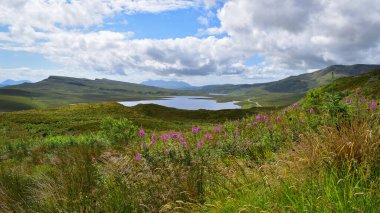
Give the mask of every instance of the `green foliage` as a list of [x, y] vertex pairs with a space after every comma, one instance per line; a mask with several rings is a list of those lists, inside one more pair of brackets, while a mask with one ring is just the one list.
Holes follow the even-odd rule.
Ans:
[[131, 143], [137, 136], [138, 127], [135, 126], [131, 121], [126, 118], [119, 119], [115, 119], [110, 117], [107, 117], [101, 122], [100, 129], [102, 135], [112, 143]]
[[[10, 212], [165, 212], [257, 212], [261, 211], [280, 212], [379, 212], [380, 200], [380, 181], [379, 112], [378, 101], [358, 94], [347, 94], [343, 91], [336, 91], [333, 96], [322, 89], [316, 89], [307, 94], [305, 99], [295, 105], [282, 109], [264, 109], [259, 113], [257, 109], [230, 111], [185, 111], [151, 105], [129, 108], [114, 104], [79, 105], [54, 109], [1, 114], [0, 135], [0, 210]], [[145, 134], [138, 135], [140, 127], [145, 127]], [[193, 127], [200, 127], [200, 131], [191, 131]]]

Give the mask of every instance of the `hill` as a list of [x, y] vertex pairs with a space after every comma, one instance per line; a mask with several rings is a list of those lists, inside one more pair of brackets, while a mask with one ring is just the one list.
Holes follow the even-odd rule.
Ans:
[[142, 85], [151, 86], [168, 89], [186, 90], [194, 89], [197, 88], [185, 82], [181, 81], [173, 81], [155, 80], [149, 80], [141, 83]]
[[[191, 90], [174, 90], [105, 79], [99, 79], [91, 80], [66, 77], [52, 76], [42, 81], [35, 83], [28, 83], [0, 88], [0, 111], [13, 111], [37, 108], [46, 108], [78, 103], [87, 103], [136, 100], [151, 99], [155, 99], [166, 96], [183, 95], [208, 95], [213, 97], [218, 101], [240, 101], [236, 103], [244, 108], [268, 106], [282, 106], [291, 104], [301, 99], [308, 90], [327, 84], [333, 80], [332, 75], [334, 71], [334, 79], [359, 75], [380, 68], [380, 65], [369, 65], [360, 64], [351, 66], [339, 65], [334, 65], [318, 71], [290, 77], [277, 81], [267, 83], [255, 84], [227, 85], [211, 85], [198, 88], [196, 87]], [[186, 84], [176, 82], [167, 87], [172, 87]], [[212, 93], [227, 94], [222, 96], [218, 95], [211, 95]], [[168, 82], [162, 81], [160, 85]]]
[[10, 111], [35, 108], [42, 108], [58, 106], [69, 104], [78, 103], [104, 102], [109, 101], [122, 101], [148, 99], [173, 95], [185, 95], [190, 93], [188, 92], [164, 89], [160, 88], [124, 82], [105, 79], [98, 79], [92, 80], [67, 77], [53, 76], [39, 82], [5, 87], [0, 89], [0, 111]]
[[[154, 212], [220, 212], [380, 212], [380, 191], [379, 100], [369, 97], [379, 95], [379, 70], [357, 76], [341, 78], [325, 86], [311, 90], [299, 104], [281, 109], [271, 108], [259, 108], [213, 111], [199, 110], [193, 111], [181, 110], [154, 105], [140, 105], [133, 107], [125, 107], [117, 103], [81, 104], [45, 109], [0, 113], [0, 208], [5, 212]], [[321, 102], [317, 93], [324, 97]], [[357, 94], [358, 87], [362, 93]]]
[[338, 79], [332, 83], [321, 87], [322, 92], [327, 92], [336, 91], [345, 93], [349, 93], [360, 92], [360, 94], [367, 97], [371, 97], [374, 99], [380, 98], [380, 68], [376, 69], [376, 70], [357, 76], [345, 77]]
[[281, 80], [267, 83], [255, 84], [231, 85], [213, 85], [202, 87], [201, 91], [227, 94], [227, 97], [217, 97], [217, 99], [222, 100], [237, 99], [241, 101], [241, 105], [248, 107], [253, 106], [257, 103], [264, 106], [273, 105], [288, 105], [302, 98], [307, 91], [314, 88], [328, 84], [333, 81], [332, 74], [334, 72], [334, 79], [345, 77], [360, 75], [380, 68], [380, 65], [372, 65], [358, 64], [349, 66], [341, 65], [335, 65], [311, 73], [307, 73], [296, 76], [291, 76]]

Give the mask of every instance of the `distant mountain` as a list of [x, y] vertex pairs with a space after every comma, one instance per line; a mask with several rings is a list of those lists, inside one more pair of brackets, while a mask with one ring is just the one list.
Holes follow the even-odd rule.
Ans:
[[98, 79], [92, 80], [80, 78], [76, 78], [56, 76], [52, 76], [39, 82], [28, 84], [24, 84], [0, 88], [0, 111], [10, 111], [13, 107], [18, 106], [20, 102], [25, 105], [33, 105], [29, 108], [40, 108], [70, 104], [79, 103], [118, 101], [123, 101], [149, 99], [166, 96], [185, 95], [194, 94], [194, 92], [181, 91], [177, 90], [171, 90], [149, 86], [105, 79]]
[[9, 79], [7, 80], [6, 80], [0, 83], [0, 87], [8, 86], [13, 85], [17, 85], [25, 83], [31, 83], [30, 81], [26, 80], [18, 80], [20, 81], [14, 80]]
[[283, 105], [287, 105], [300, 99], [309, 90], [332, 82], [332, 72], [334, 72], [334, 79], [345, 77], [355, 76], [370, 72], [377, 69], [380, 69], [380, 65], [373, 65], [357, 64], [355, 65], [334, 65], [311, 73], [307, 73], [296, 76], [291, 76], [281, 80], [267, 83], [234, 85], [230, 84], [222, 85], [209, 85], [200, 88], [200, 91], [211, 93], [221, 93], [226, 94], [231, 97], [230, 100], [239, 100], [247, 102], [246, 106], [250, 106], [253, 103], [258, 103], [263, 106]]
[[[244, 107], [261, 106], [272, 106], [287, 105], [292, 103], [301, 99], [308, 90], [330, 83], [333, 79], [332, 72], [334, 72], [334, 79], [346, 77], [355, 76], [366, 73], [370, 76], [372, 71], [380, 69], [380, 65], [367, 65], [360, 64], [351, 66], [337, 65], [331, 66], [321, 70], [296, 76], [292, 76], [281, 80], [267, 83], [254, 84], [228, 85], [212, 85], [201, 87], [193, 87], [183, 82], [177, 85], [177, 90], [161, 88], [163, 84], [153, 84], [157, 87], [103, 79], [97, 79], [93, 80], [56, 76], [52, 76], [40, 82], [8, 86], [0, 88], [0, 111], [11, 111], [23, 109], [42, 108], [69, 104], [97, 102], [137, 100], [157, 98], [158, 97], [180, 95], [203, 95], [212, 93], [227, 94], [222, 96], [214, 96], [219, 101], [240, 101], [239, 104]], [[183, 90], [189, 86], [193, 89], [191, 90]], [[163, 81], [167, 88], [169, 84]], [[373, 86], [376, 90], [378, 87]]]
[[275, 93], [302, 93], [306, 92], [310, 89], [332, 82], [332, 72], [334, 72], [334, 79], [345, 77], [360, 75], [380, 68], [380, 65], [372, 65], [359, 64], [355, 65], [334, 65], [311, 73], [307, 73], [296, 76], [291, 76], [281, 80], [266, 83], [252, 84], [245, 84], [235, 85], [231, 84], [219, 85], [209, 85], [201, 87], [200, 90], [209, 92], [224, 93], [235, 93], [240, 90], [248, 90], [244, 92], [246, 92], [252, 89], [259, 88], [265, 91]]
[[186, 82], [180, 81], [173, 81], [155, 80], [149, 80], [141, 83], [142, 85], [151, 86], [168, 89], [186, 90], [194, 89], [196, 88]]

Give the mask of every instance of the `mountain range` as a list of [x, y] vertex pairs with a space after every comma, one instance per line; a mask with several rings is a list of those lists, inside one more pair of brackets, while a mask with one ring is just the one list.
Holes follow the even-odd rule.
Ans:
[[31, 81], [25, 80], [15, 80], [10, 79], [6, 80], [0, 83], [0, 87], [8, 86], [13, 85], [17, 85], [25, 83], [31, 83]]
[[156, 80], [149, 80], [141, 83], [142, 85], [158, 87], [167, 89], [184, 90], [189, 90], [197, 88], [183, 81], [174, 81]]
[[[166, 96], [185, 95], [199, 95], [210, 96], [219, 101], [239, 101], [238, 104], [245, 108], [249, 108], [253, 106], [281, 106], [290, 104], [302, 98], [309, 89], [315, 88], [329, 83], [334, 79], [351, 76], [356, 76], [376, 70], [380, 69], [380, 65], [372, 65], [358, 64], [349, 66], [341, 65], [334, 65], [318, 71], [290, 77], [277, 81], [266, 83], [254, 84], [226, 85], [211, 85], [200, 87], [191, 87], [191, 90], [170, 89], [105, 79], [97, 79], [93, 80], [78, 78], [56, 76], [52, 76], [39, 82], [8, 86], [0, 88], [0, 111], [14, 111], [27, 109], [52, 107], [70, 104], [81, 103], [137, 100], [150, 99], [155, 99]], [[171, 85], [165, 87], [172, 87], [189, 84], [176, 82]], [[211, 95], [211, 93], [226, 94], [222, 96]], [[158, 83], [166, 83], [168, 82], [162, 81]]]

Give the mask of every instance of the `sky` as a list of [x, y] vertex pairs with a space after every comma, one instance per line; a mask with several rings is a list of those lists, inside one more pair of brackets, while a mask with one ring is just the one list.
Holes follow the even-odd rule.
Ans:
[[51, 75], [67, 76], [94, 79], [103, 78], [139, 83], [145, 80], [181, 80], [195, 85], [218, 84], [230, 83], [234, 84], [266, 82], [319, 69], [336, 64], [380, 64], [380, 0], [310, 0], [306, 1], [290, 0], [92, 0], [0, 0], [0, 82], [7, 79], [39, 81]]

